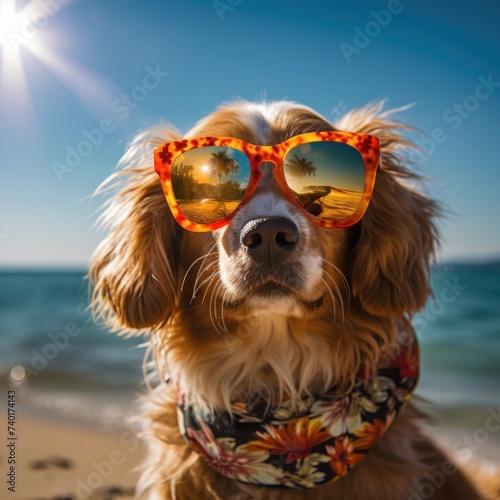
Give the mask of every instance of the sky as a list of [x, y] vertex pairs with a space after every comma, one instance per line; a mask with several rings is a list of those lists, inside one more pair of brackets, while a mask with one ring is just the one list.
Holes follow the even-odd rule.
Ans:
[[490, 0], [464, 1], [398, 0], [334, 2], [330, 0], [306, 1], [268, 0], [143, 0], [0, 0], [0, 267], [85, 267], [100, 237], [93, 227], [102, 200], [90, 197], [97, 187], [114, 169], [131, 137], [140, 129], [165, 119], [184, 132], [222, 103], [238, 98], [253, 100], [289, 99], [307, 105], [333, 121], [349, 109], [386, 98], [388, 108], [416, 104], [399, 114], [402, 120], [423, 132], [414, 138], [424, 150], [418, 157], [417, 172], [429, 178], [426, 191], [445, 205], [447, 216], [441, 223], [443, 238], [439, 261], [484, 260], [500, 257], [499, 134], [500, 98], [500, 34], [498, 27], [500, 4]]

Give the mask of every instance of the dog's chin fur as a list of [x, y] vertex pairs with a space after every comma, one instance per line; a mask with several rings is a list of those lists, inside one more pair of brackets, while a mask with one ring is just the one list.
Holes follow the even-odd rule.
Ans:
[[[148, 331], [159, 382], [144, 419], [148, 424], [147, 439], [150, 450], [138, 491], [145, 498], [295, 498], [406, 499], [428, 471], [440, 466], [445, 457], [419, 429], [420, 414], [410, 403], [364, 462], [338, 482], [303, 493], [260, 489], [217, 476], [183, 441], [176, 422], [176, 393], [180, 387], [189, 401], [209, 409], [230, 409], [231, 401], [265, 397], [272, 406], [286, 398], [294, 407], [304, 395], [320, 394], [335, 386], [341, 395], [351, 390], [361, 362], [375, 367], [382, 350], [395, 348], [399, 333], [411, 331], [411, 315], [424, 305], [430, 293], [428, 271], [438, 237], [434, 220], [440, 208], [416, 189], [417, 177], [404, 167], [405, 149], [412, 146], [400, 133], [407, 127], [398, 123], [378, 104], [350, 112], [335, 126], [309, 108], [288, 102], [254, 104], [242, 101], [226, 105], [199, 122], [185, 137], [231, 136], [256, 144], [276, 144], [303, 132], [337, 130], [376, 135], [380, 139], [382, 160], [370, 206], [358, 225], [344, 229], [324, 229], [316, 226], [275, 188], [270, 166], [263, 166], [263, 177], [254, 198], [237, 212], [229, 225], [212, 233], [191, 233], [179, 228], [169, 210], [152, 165], [152, 149], [181, 135], [168, 125], [140, 133], [131, 143], [119, 170], [103, 188], [116, 190], [101, 220], [110, 232], [95, 252], [90, 273], [94, 310], [114, 331]], [[301, 239], [293, 255], [269, 268], [255, 263], [239, 242], [239, 231], [249, 220], [271, 216], [286, 217], [296, 225]], [[481, 498], [458, 471], [432, 498]], [[466, 493], [455, 495], [459, 486]]]

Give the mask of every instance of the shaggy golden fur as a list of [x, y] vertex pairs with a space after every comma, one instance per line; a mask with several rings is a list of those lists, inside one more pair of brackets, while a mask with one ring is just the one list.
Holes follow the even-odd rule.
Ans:
[[[152, 164], [152, 148], [182, 136], [169, 125], [141, 133], [131, 142], [118, 170], [104, 185], [114, 193], [101, 219], [109, 233], [96, 250], [90, 272], [94, 311], [115, 331], [148, 332], [159, 383], [151, 394], [146, 416], [149, 453], [137, 494], [143, 498], [212, 499], [276, 498], [283, 499], [408, 499], [424, 481], [448, 459], [418, 427], [423, 416], [410, 402], [366, 460], [337, 482], [304, 492], [264, 489], [232, 481], [216, 474], [187, 446], [178, 431], [176, 412], [176, 386], [181, 385], [190, 400], [208, 408], [229, 408], [230, 401], [260, 393], [273, 404], [287, 397], [295, 405], [303, 394], [319, 393], [336, 384], [341, 392], [349, 392], [362, 361], [374, 365], [385, 350], [398, 348], [398, 332], [411, 330], [411, 316], [423, 306], [430, 294], [429, 265], [438, 237], [435, 221], [440, 208], [417, 189], [419, 179], [406, 168], [407, 149], [414, 146], [400, 134], [407, 128], [382, 109], [381, 103], [350, 112], [334, 125], [307, 107], [288, 102], [255, 104], [241, 101], [226, 105], [199, 122], [185, 137], [232, 136], [256, 144], [274, 145], [300, 133], [334, 129], [378, 136], [381, 144], [382, 163], [368, 210], [358, 225], [345, 229], [324, 229], [314, 225], [276, 189], [268, 165], [254, 199], [242, 208], [228, 226], [213, 233], [190, 233], [178, 226], [169, 210]], [[238, 242], [239, 229], [251, 218], [273, 215], [288, 216], [299, 228], [300, 242], [288, 267], [294, 271], [281, 278], [294, 284], [295, 295], [271, 300], [250, 295], [243, 278], [252, 277], [256, 267]], [[482, 499], [458, 469], [427, 499]], [[305, 306], [319, 297], [325, 297], [321, 307]]]

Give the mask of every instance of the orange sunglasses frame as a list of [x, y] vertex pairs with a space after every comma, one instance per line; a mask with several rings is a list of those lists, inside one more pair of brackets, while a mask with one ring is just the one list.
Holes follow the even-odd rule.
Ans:
[[[154, 160], [155, 170], [159, 176], [166, 199], [174, 217], [179, 224], [187, 230], [195, 232], [204, 232], [216, 230], [228, 224], [238, 210], [250, 200], [257, 187], [262, 175], [259, 165], [263, 162], [272, 162], [275, 166], [273, 173], [275, 179], [282, 191], [289, 200], [307, 214], [313, 223], [326, 228], [339, 228], [351, 226], [360, 220], [367, 208], [372, 194], [377, 170], [380, 166], [380, 149], [378, 137], [347, 132], [327, 131], [306, 133], [293, 137], [282, 143], [270, 146], [258, 146], [239, 139], [227, 137], [211, 137], [188, 139], [167, 143], [154, 149]], [[327, 221], [308, 213], [294, 198], [286, 181], [283, 166], [283, 159], [290, 150], [302, 144], [322, 141], [344, 143], [355, 148], [363, 158], [365, 169], [365, 179], [363, 195], [357, 210], [353, 215], [340, 221]], [[233, 148], [246, 154], [250, 162], [251, 172], [249, 183], [242, 200], [234, 212], [222, 219], [213, 223], [200, 224], [189, 221], [184, 215], [178, 205], [171, 186], [171, 170], [174, 160], [180, 155], [189, 150], [208, 146], [220, 146]]]

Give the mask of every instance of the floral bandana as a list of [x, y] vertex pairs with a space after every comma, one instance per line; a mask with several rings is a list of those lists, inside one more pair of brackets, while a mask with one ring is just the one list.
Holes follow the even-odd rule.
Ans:
[[228, 478], [259, 486], [280, 486], [298, 489], [311, 488], [335, 481], [346, 475], [355, 465], [363, 460], [371, 448], [378, 442], [414, 391], [417, 384], [419, 372], [419, 354], [417, 342], [413, 334], [404, 345], [398, 344], [395, 354], [386, 357], [371, 377], [362, 366], [359, 372], [352, 392], [343, 397], [334, 396], [332, 391], [319, 398], [310, 397], [302, 400], [299, 411], [292, 414], [286, 402], [279, 407], [268, 410], [265, 401], [259, 400], [251, 404], [239, 402], [232, 404], [233, 417], [221, 409], [210, 415], [197, 407], [186, 405], [183, 393], [179, 390], [178, 417], [180, 430], [190, 447], [202, 456], [215, 471]]

